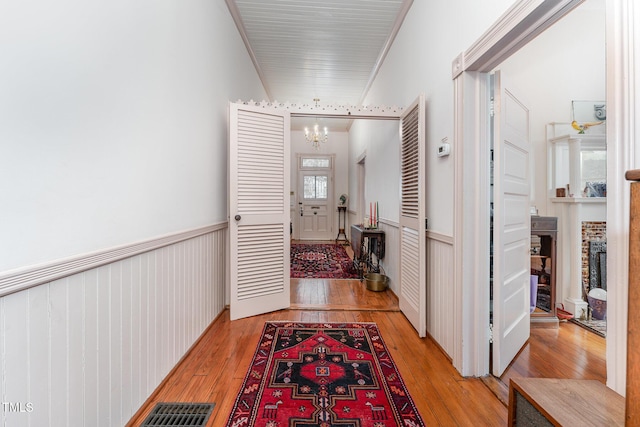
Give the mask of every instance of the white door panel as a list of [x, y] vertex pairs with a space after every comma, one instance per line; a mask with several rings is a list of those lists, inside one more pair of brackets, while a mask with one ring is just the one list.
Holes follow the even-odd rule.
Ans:
[[493, 347], [492, 374], [499, 377], [529, 338], [530, 328], [529, 297], [530, 253], [530, 228], [529, 199], [530, 185], [529, 156], [529, 110], [511, 91], [499, 72], [495, 72], [494, 104], [494, 232], [493, 323]]
[[289, 192], [290, 182], [289, 174], [290, 118], [288, 112], [273, 111], [231, 103], [230, 108], [229, 184], [230, 278], [231, 282], [230, 311], [231, 320], [251, 316], [290, 307], [290, 284], [289, 232], [290, 210]]
[[303, 214], [302, 221], [303, 225], [301, 230], [305, 233], [312, 233], [314, 230], [314, 218], [308, 214], [306, 215]]
[[425, 128], [425, 105], [424, 96], [420, 96], [417, 100], [404, 111], [401, 120], [400, 136], [401, 140], [401, 193], [400, 216], [400, 252], [399, 256], [400, 274], [399, 307], [421, 337], [426, 336], [427, 303], [426, 296], [426, 260], [425, 211], [426, 189]]

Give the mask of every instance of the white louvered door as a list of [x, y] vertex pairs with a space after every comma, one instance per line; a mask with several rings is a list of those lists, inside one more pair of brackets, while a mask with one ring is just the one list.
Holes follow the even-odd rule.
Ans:
[[278, 111], [230, 103], [229, 179], [230, 281], [230, 316], [233, 320], [290, 307], [290, 208], [289, 203], [290, 181], [290, 114], [286, 111]]
[[401, 140], [401, 188], [400, 219], [400, 286], [399, 305], [401, 310], [417, 331], [420, 337], [426, 336], [426, 247], [425, 186], [425, 105], [424, 96], [422, 95], [405, 110], [401, 118], [400, 136]]

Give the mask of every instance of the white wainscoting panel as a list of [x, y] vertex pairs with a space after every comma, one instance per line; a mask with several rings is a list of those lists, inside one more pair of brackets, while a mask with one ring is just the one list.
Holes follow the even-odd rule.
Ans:
[[363, 219], [358, 217], [355, 212], [349, 209], [347, 212], [346, 230], [345, 231], [350, 242], [351, 240], [350, 232], [351, 228], [351, 225], [357, 224], [361, 224], [363, 221]]
[[389, 278], [389, 288], [397, 295], [399, 295], [399, 285], [398, 281], [399, 273], [399, 246], [400, 242], [399, 233], [399, 223], [384, 219], [380, 219], [379, 224], [380, 229], [385, 232], [385, 255], [381, 263], [385, 273]]
[[453, 238], [432, 232], [427, 232], [427, 281], [428, 285], [427, 294], [427, 331], [445, 352], [452, 358], [454, 353], [454, 327], [455, 323], [454, 296], [454, 261]]
[[105, 426], [124, 425], [139, 408], [225, 306], [226, 227], [202, 235], [175, 243], [5, 296], [0, 299], [0, 389], [4, 410], [0, 413], [1, 425], [40, 426], [66, 425], [71, 426]]

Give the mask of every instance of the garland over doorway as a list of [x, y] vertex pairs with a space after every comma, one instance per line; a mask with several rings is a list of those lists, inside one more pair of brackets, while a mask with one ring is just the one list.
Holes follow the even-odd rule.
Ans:
[[252, 100], [248, 101], [238, 100], [234, 103], [256, 107], [261, 107], [267, 110], [289, 111], [292, 117], [344, 118], [353, 119], [399, 120], [404, 108], [395, 106], [364, 106], [342, 105], [324, 105], [298, 104], [289, 102], [267, 101], [256, 101]]

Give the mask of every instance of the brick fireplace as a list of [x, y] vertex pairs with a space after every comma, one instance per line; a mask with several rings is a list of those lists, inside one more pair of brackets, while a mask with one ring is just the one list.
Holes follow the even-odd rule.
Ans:
[[[606, 221], [584, 221], [582, 223], [581, 272], [583, 293], [583, 297], [586, 301], [586, 295], [592, 287], [599, 287], [603, 283], [606, 289], [606, 270], [603, 262], [606, 256]], [[600, 277], [604, 274], [604, 278]]]

